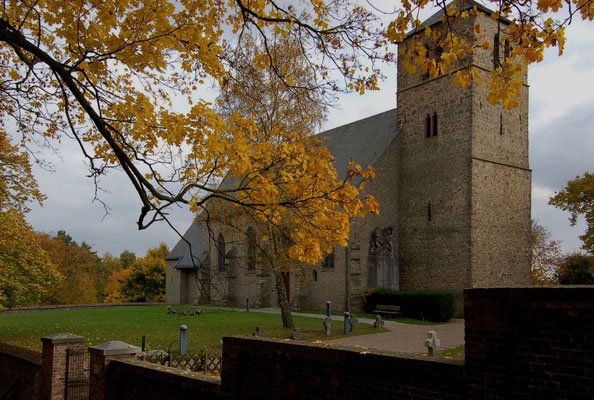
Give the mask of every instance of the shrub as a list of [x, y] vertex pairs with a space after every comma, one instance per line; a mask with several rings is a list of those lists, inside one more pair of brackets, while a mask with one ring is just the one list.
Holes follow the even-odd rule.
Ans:
[[366, 312], [371, 313], [375, 310], [378, 304], [385, 305], [400, 305], [402, 316], [410, 318], [426, 320], [437, 322], [447, 321], [452, 318], [454, 311], [454, 297], [452, 292], [433, 290], [411, 291], [394, 291], [383, 289], [375, 289], [367, 292], [365, 308]]

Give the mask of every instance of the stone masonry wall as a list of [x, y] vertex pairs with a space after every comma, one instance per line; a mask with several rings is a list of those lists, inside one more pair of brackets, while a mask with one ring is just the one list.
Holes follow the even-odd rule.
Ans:
[[[400, 162], [398, 170], [399, 176], [399, 234], [401, 277], [401, 288], [405, 290], [420, 289], [443, 289], [456, 291], [461, 311], [462, 288], [470, 286], [470, 201], [470, 158], [472, 143], [472, 89], [468, 87], [454, 87], [452, 76], [447, 74], [436, 77], [423, 77], [420, 72], [408, 73], [405, 68], [398, 68], [398, 122], [402, 132], [399, 138]], [[438, 136], [426, 137], [426, 116], [430, 115], [432, 124], [434, 112], [437, 116]], [[457, 19], [455, 28], [460, 32], [472, 33], [472, 21]], [[399, 54], [399, 65], [402, 65], [403, 54]], [[410, 37], [402, 46], [409, 46]]]

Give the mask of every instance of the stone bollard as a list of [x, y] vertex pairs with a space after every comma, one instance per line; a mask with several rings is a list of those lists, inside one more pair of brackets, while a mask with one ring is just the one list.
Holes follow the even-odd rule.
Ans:
[[179, 339], [180, 347], [180, 353], [181, 355], [185, 355], [187, 351], [187, 326], [185, 325], [180, 325], [180, 341]]
[[323, 323], [325, 329], [325, 333], [327, 336], [331, 336], [331, 327], [333, 322], [331, 318], [330, 317], [326, 317], [323, 322]]
[[109, 389], [106, 382], [108, 370], [109, 362], [115, 360], [131, 361], [136, 360], [136, 355], [140, 352], [141, 348], [119, 341], [109, 341], [89, 348], [90, 362], [89, 400], [103, 400], [107, 398], [111, 398], [107, 392]]
[[[42, 337], [43, 346], [42, 355], [41, 392], [41, 400], [54, 400], [63, 399], [66, 392], [66, 382], [69, 368], [71, 374], [83, 374], [84, 344], [87, 338], [67, 333], [58, 333], [51, 335]], [[76, 368], [81, 371], [72, 371]], [[73, 361], [80, 360], [80, 363]]]
[[437, 337], [437, 335], [436, 331], [428, 331], [427, 333], [427, 337], [425, 340], [425, 348], [426, 346], [428, 350], [428, 356], [433, 357], [437, 357], [438, 355], [438, 350], [440, 345], [440, 341]]
[[250, 297], [248, 297], [250, 296], [246, 297], [246, 312], [250, 312]]
[[326, 315], [327, 317], [331, 317], [331, 303], [332, 302], [328, 301], [326, 303]]
[[347, 335], [350, 333], [350, 313], [348, 312], [344, 312], [344, 334]]

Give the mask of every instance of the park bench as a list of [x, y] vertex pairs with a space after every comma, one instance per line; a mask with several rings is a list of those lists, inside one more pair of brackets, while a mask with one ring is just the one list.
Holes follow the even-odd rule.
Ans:
[[378, 304], [373, 312], [378, 314], [385, 315], [390, 315], [399, 316], [400, 314], [400, 306], [390, 305], [380, 305]]

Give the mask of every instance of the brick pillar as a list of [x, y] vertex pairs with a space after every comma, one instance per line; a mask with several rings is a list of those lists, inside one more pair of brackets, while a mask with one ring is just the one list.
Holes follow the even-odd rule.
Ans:
[[139, 348], [120, 341], [109, 341], [89, 348], [90, 358], [90, 375], [89, 400], [100, 400], [109, 399], [109, 388], [107, 380], [108, 376], [108, 368], [110, 360], [135, 360], [137, 354], [142, 350]]
[[66, 367], [66, 355], [68, 349], [83, 351], [86, 338], [68, 333], [58, 333], [40, 338], [43, 344], [42, 357], [41, 400], [60, 400], [64, 399], [65, 389]]

